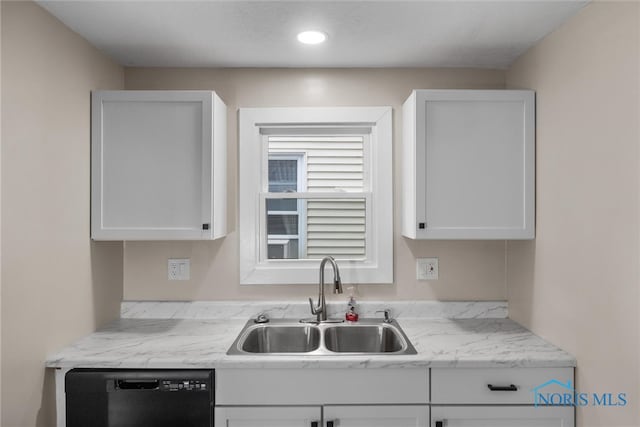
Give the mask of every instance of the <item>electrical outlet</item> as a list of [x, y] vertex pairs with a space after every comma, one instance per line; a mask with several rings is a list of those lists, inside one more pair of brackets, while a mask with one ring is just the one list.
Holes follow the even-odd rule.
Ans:
[[180, 280], [182, 281], [186, 280], [190, 280], [190, 259], [189, 258], [185, 259], [168, 259], [168, 280], [172, 281], [176, 280]]
[[438, 264], [438, 258], [417, 258], [416, 261], [416, 276], [417, 280], [438, 280], [439, 273]]

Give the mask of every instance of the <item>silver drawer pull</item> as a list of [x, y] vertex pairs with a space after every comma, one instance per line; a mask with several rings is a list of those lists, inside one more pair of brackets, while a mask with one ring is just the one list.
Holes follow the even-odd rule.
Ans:
[[491, 384], [487, 384], [487, 387], [492, 391], [517, 391], [518, 389], [517, 385], [511, 384], [508, 386], [495, 386]]

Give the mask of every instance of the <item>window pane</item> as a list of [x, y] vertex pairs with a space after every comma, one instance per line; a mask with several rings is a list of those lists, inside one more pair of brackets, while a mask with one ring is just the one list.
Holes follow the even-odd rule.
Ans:
[[[330, 255], [338, 259], [363, 259], [366, 255], [366, 199], [359, 198], [347, 199], [266, 199], [267, 206], [283, 202], [295, 202], [296, 206], [300, 208], [297, 215], [267, 214], [267, 238], [268, 255], [270, 259], [294, 258], [317, 259]], [[273, 242], [291, 239], [290, 246], [295, 238], [296, 256], [284, 254], [284, 251]]]
[[298, 235], [298, 224], [299, 220], [298, 215], [288, 215], [272, 214], [268, 214], [267, 219], [267, 232], [268, 236], [277, 235]]
[[365, 199], [310, 199], [305, 202], [307, 215], [306, 222], [306, 258], [321, 258], [328, 255], [342, 259], [361, 259], [365, 257], [365, 218], [366, 208]]
[[271, 240], [268, 245], [268, 259], [298, 259], [298, 239], [278, 239], [276, 240]]
[[269, 192], [293, 192], [297, 191], [298, 173], [298, 160], [294, 159], [272, 159], [268, 160], [269, 168], [268, 174], [269, 178]]
[[[356, 135], [342, 136], [270, 136], [268, 140], [268, 150], [270, 156], [298, 154], [306, 159], [305, 164], [306, 170], [299, 169], [300, 179], [308, 192], [325, 192], [329, 191], [356, 192], [368, 191], [368, 185], [366, 181], [364, 164], [365, 154], [365, 137]], [[276, 183], [284, 182], [285, 176], [284, 169], [292, 171], [294, 166], [281, 164], [271, 166], [271, 161], [284, 162], [290, 162], [294, 160], [270, 160], [270, 172], [269, 179], [270, 191], [275, 192]], [[279, 171], [278, 175], [281, 179], [276, 179], [276, 167]], [[288, 179], [292, 180], [293, 173], [289, 172]], [[287, 191], [279, 187], [277, 191]], [[274, 190], [270, 190], [273, 182]], [[291, 186], [294, 181], [288, 181]], [[274, 175], [270, 174], [273, 169]]]

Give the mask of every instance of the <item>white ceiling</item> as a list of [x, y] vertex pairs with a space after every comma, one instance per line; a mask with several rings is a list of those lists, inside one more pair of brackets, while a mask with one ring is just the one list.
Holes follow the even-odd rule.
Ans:
[[[575, 0], [535, 1], [504, 0], [500, 1], [311, 1], [307, 0], [287, 1], [95, 1], [41, 1], [37, 2], [68, 26], [123, 65], [162, 67], [465, 67], [506, 68], [522, 53], [581, 9], [588, 2]], [[328, 42], [318, 46], [302, 46], [296, 39], [296, 33], [308, 29], [319, 29], [329, 34]]]

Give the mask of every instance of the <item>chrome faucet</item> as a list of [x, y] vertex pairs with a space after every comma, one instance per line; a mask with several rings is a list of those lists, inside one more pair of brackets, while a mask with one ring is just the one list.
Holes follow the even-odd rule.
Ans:
[[319, 288], [318, 305], [314, 306], [312, 298], [309, 298], [311, 313], [317, 316], [317, 322], [327, 321], [327, 312], [324, 288], [324, 271], [326, 263], [329, 262], [333, 268], [334, 276], [334, 284], [333, 293], [337, 294], [341, 294], [343, 293], [341, 280], [338, 266], [334, 258], [330, 256], [325, 256], [320, 263], [319, 282]]

